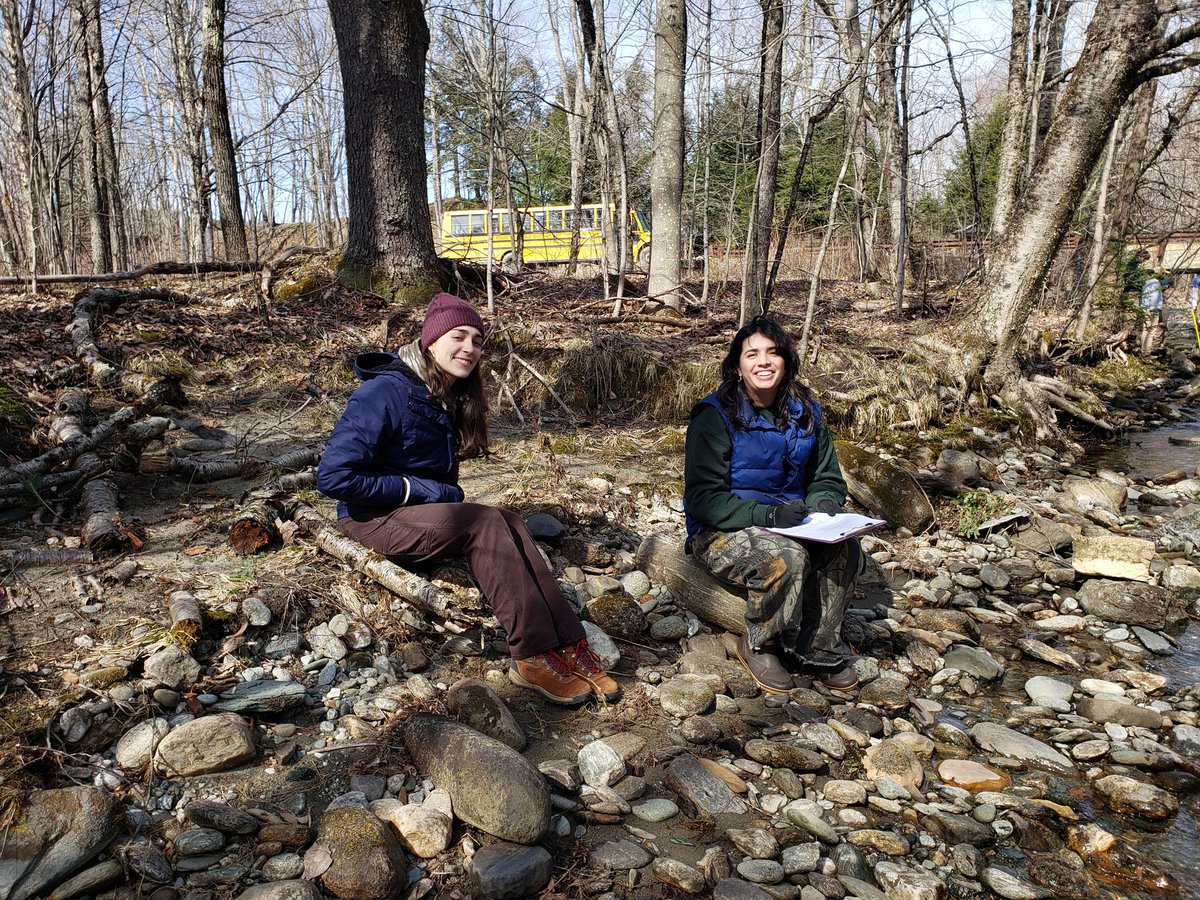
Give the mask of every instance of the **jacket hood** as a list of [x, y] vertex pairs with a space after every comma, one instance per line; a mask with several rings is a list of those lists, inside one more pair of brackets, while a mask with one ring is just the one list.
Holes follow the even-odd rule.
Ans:
[[355, 373], [361, 380], [365, 381], [387, 372], [406, 370], [423, 381], [423, 357], [416, 340], [400, 348], [398, 353], [375, 351], [360, 354], [355, 357], [353, 365]]

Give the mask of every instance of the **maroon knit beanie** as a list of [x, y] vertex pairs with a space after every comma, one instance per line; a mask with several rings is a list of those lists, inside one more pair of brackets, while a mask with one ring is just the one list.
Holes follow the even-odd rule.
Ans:
[[420, 337], [419, 346], [422, 351], [452, 329], [463, 326], [471, 326], [483, 332], [484, 324], [480, 316], [467, 301], [445, 292], [434, 295], [427, 309]]

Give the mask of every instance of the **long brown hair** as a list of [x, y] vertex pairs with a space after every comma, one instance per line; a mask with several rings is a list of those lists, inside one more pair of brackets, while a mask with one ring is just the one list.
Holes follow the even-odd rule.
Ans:
[[436, 364], [427, 347], [423, 352], [424, 376], [432, 397], [436, 400], [445, 404], [450, 411], [454, 424], [458, 447], [457, 452], [460, 460], [490, 455], [487, 418], [489, 406], [483, 387], [479, 363], [467, 377], [458, 378], [447, 373]]

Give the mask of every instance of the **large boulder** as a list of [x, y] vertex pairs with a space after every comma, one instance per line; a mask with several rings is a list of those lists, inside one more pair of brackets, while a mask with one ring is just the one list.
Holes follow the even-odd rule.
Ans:
[[1139, 625], [1159, 629], [1184, 621], [1187, 615], [1182, 601], [1159, 586], [1133, 582], [1102, 579], [1090, 579], [1078, 590], [1077, 599], [1087, 613], [1112, 622], [1130, 625]]
[[885, 519], [892, 528], [905, 527], [915, 534], [928, 530], [936, 522], [933, 507], [923, 490], [910, 473], [896, 464], [846, 441], [836, 441], [835, 445], [846, 483], [852, 497], [876, 516]]
[[66, 788], [34, 792], [27, 797], [19, 817], [13, 825], [5, 829], [3, 851], [0, 855], [0, 900], [24, 900], [48, 895], [50, 889], [93, 858], [110, 842], [117, 832], [117, 820], [113, 796], [91, 785]]
[[538, 842], [549, 828], [550, 798], [548, 786], [537, 768], [509, 746], [456, 721], [428, 714], [414, 714], [403, 724], [402, 733], [405, 746], [420, 772], [450, 794], [455, 815], [467, 823], [501, 839], [527, 845]]
[[1103, 478], [1068, 476], [1063, 480], [1063, 492], [1081, 509], [1099, 508], [1115, 514], [1120, 512], [1127, 500], [1127, 490], [1124, 486]]

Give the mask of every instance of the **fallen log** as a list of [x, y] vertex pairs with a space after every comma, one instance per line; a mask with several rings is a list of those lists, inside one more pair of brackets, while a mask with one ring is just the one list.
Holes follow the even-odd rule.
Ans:
[[443, 618], [470, 621], [470, 617], [455, 609], [453, 596], [437, 587], [427, 580], [398, 566], [382, 556], [340, 533], [313, 509], [305, 504], [298, 503], [289, 507], [285, 513], [301, 532], [315, 542], [319, 548], [352, 567], [398, 596], [408, 601], [423, 611], [435, 614]]
[[194, 262], [158, 261], [127, 271], [107, 273], [71, 273], [5, 276], [0, 278], [0, 285], [22, 285], [31, 283], [35, 279], [40, 284], [92, 283], [131, 280], [150, 275], [174, 274], [181, 275], [192, 275], [229, 272], [238, 273], [253, 271], [258, 268], [257, 264], [249, 261], [237, 262]]
[[55, 548], [37, 550], [29, 549], [0, 551], [0, 566], [9, 569], [70, 564], [91, 564], [95, 561], [91, 552], [85, 548]]
[[[85, 519], [81, 534], [82, 542], [97, 556], [114, 555], [128, 548], [130, 539], [121, 513], [116, 489], [107, 478], [99, 477], [90, 480], [84, 484], [82, 495]], [[86, 454], [78, 459], [81, 465], [93, 464], [94, 454]]]
[[135, 404], [119, 409], [87, 435], [60, 444], [40, 456], [0, 470], [0, 485], [27, 481], [44, 474], [60, 463], [94, 449], [120, 433], [132, 423], [142, 418], [172, 395], [175, 388], [170, 382], [159, 381]]
[[229, 529], [228, 544], [239, 556], [253, 553], [280, 539], [275, 523], [277, 512], [275, 507], [265, 500], [259, 500], [246, 506], [233, 521]]
[[202, 625], [202, 616], [198, 602], [194, 595], [184, 589], [173, 593], [169, 598], [168, 609], [171, 624], [170, 629], [172, 636], [190, 647], [200, 632]]
[[731, 586], [715, 578], [691, 555], [684, 552], [682, 542], [676, 537], [663, 534], [651, 534], [643, 540], [637, 552], [637, 568], [648, 575], [653, 582], [665, 586], [677, 600], [703, 620], [733, 633], [742, 634], [746, 631], [745, 621], [746, 599], [730, 591]]

